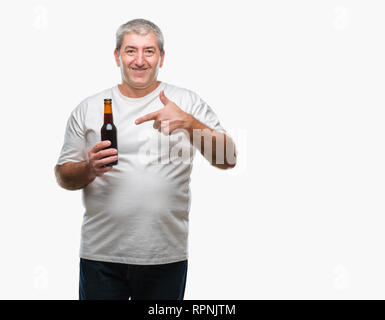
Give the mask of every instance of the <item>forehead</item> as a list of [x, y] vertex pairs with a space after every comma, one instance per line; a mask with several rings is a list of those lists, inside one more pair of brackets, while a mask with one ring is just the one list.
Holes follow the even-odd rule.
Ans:
[[153, 46], [158, 47], [157, 38], [153, 32], [149, 32], [148, 34], [144, 35], [142, 35], [134, 33], [128, 33], [124, 35], [122, 43], [122, 49], [124, 49], [124, 47], [128, 45], [138, 47], [142, 47]]

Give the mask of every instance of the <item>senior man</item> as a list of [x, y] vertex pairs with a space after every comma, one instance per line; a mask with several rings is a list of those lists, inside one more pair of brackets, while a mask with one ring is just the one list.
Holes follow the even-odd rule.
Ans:
[[[68, 120], [62, 149], [55, 169], [58, 185], [69, 190], [83, 189], [83, 201], [85, 208], [81, 233], [79, 290], [79, 299], [183, 299], [186, 285], [188, 250], [188, 226], [190, 203], [190, 190], [189, 186], [192, 161], [196, 148], [214, 166], [223, 169], [233, 168], [237, 162], [234, 142], [222, 127], [214, 111], [195, 92], [157, 80], [159, 69], [163, 66], [165, 55], [162, 32], [154, 23], [143, 19], [134, 19], [120, 26], [116, 35], [115, 61], [121, 72], [122, 82], [85, 99], [73, 110]], [[100, 129], [103, 123], [103, 102], [105, 98], [112, 99], [113, 118], [117, 130], [118, 150], [109, 147], [110, 141], [100, 141]], [[119, 159], [117, 166], [105, 166]]]

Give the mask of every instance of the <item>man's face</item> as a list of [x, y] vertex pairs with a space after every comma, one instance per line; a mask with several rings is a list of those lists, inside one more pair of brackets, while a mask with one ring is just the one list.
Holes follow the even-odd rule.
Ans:
[[122, 80], [132, 87], [140, 89], [149, 87], [156, 81], [159, 69], [163, 65], [164, 53], [160, 57], [160, 52], [155, 34], [150, 32], [146, 35], [141, 35], [133, 33], [125, 34], [122, 43], [120, 50], [120, 56], [115, 49], [115, 57], [117, 65], [121, 68]]

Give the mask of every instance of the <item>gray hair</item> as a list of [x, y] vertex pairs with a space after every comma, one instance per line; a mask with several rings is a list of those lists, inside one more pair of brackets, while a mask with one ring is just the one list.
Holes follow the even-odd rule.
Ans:
[[150, 21], [143, 19], [134, 19], [124, 24], [119, 27], [116, 33], [116, 49], [119, 53], [121, 47], [124, 35], [128, 33], [135, 33], [141, 35], [146, 35], [150, 32], [153, 32], [157, 38], [158, 46], [162, 55], [164, 48], [164, 40], [163, 35], [159, 27]]

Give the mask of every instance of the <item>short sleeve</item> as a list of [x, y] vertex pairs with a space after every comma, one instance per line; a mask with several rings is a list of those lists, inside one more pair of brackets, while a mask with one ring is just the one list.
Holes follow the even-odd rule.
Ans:
[[197, 103], [194, 104], [192, 110], [191, 114], [198, 120], [207, 126], [214, 130], [222, 133], [227, 134], [225, 130], [221, 125], [219, 120], [216, 114], [210, 106], [204, 101], [200, 98], [198, 98]]
[[58, 166], [68, 162], [79, 162], [86, 161], [88, 157], [87, 158], [86, 142], [84, 128], [84, 120], [82, 104], [75, 108], [72, 112], [67, 122], [66, 130], [65, 132], [64, 141], [59, 158], [57, 162]]

